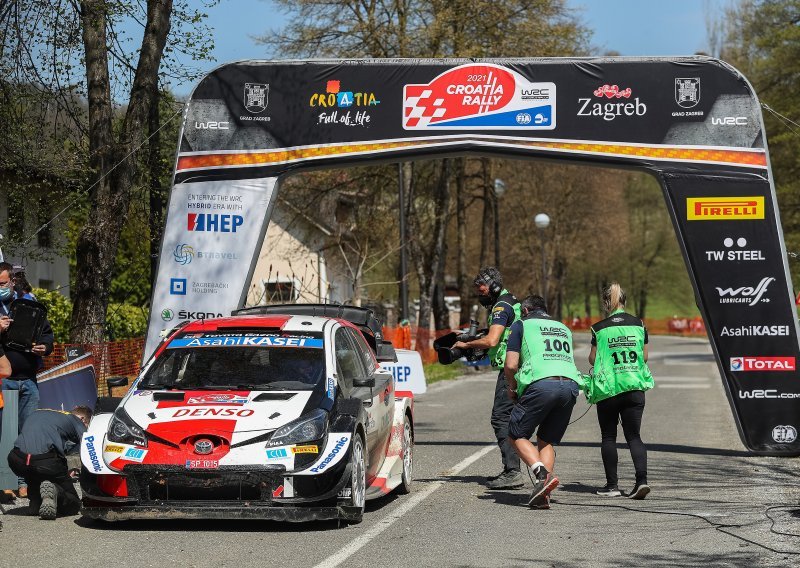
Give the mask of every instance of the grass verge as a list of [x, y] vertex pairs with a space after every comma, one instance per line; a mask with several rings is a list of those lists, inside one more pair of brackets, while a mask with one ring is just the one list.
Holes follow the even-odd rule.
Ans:
[[464, 373], [465, 369], [463, 365], [456, 363], [449, 365], [443, 365], [439, 363], [431, 363], [423, 365], [426, 381], [428, 385], [441, 381], [451, 380]]

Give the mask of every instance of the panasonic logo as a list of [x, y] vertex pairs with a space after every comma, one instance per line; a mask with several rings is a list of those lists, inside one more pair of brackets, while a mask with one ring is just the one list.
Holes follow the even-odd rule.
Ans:
[[311, 471], [316, 473], [322, 471], [335, 457], [338, 454], [348, 441], [348, 437], [341, 437], [337, 442], [333, 449], [331, 451], [318, 466], [311, 468]]
[[89, 436], [85, 438], [86, 446], [93, 469], [96, 472], [100, 472], [102, 469], [94, 444], [94, 436]]

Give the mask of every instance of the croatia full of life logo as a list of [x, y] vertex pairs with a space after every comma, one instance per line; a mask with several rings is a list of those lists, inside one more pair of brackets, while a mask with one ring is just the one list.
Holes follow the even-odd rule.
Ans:
[[412, 84], [404, 86], [403, 125], [404, 130], [431, 130], [454, 129], [485, 130], [553, 130], [556, 125], [556, 87], [553, 82], [531, 83], [520, 74], [500, 66], [488, 64], [467, 64], [445, 71], [426, 84]]

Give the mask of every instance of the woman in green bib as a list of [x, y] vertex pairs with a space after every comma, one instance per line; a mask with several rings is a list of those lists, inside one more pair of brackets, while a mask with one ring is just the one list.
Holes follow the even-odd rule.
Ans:
[[650, 491], [647, 480], [647, 452], [639, 434], [645, 403], [645, 391], [653, 388], [653, 378], [646, 363], [648, 335], [642, 320], [625, 312], [626, 295], [618, 283], [614, 282], [603, 292], [603, 305], [608, 317], [592, 326], [592, 343], [589, 359], [594, 368], [585, 388], [589, 402], [597, 404], [597, 414], [601, 432], [601, 452], [606, 478], [606, 486], [596, 493], [601, 496], [612, 497], [620, 496], [617, 473], [618, 458], [616, 446], [617, 425], [621, 421], [624, 434], [630, 450], [636, 474], [636, 484], [627, 497], [643, 500]]

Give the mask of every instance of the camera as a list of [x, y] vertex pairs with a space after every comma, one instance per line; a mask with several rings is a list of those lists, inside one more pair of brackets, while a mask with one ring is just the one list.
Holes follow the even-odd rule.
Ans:
[[434, 348], [437, 352], [439, 363], [446, 365], [453, 363], [463, 357], [470, 362], [476, 361], [482, 359], [487, 354], [487, 349], [473, 349], [453, 348], [452, 346], [459, 341], [470, 341], [484, 337], [488, 333], [488, 329], [478, 329], [478, 322], [471, 319], [469, 329], [452, 332], [434, 341]]

